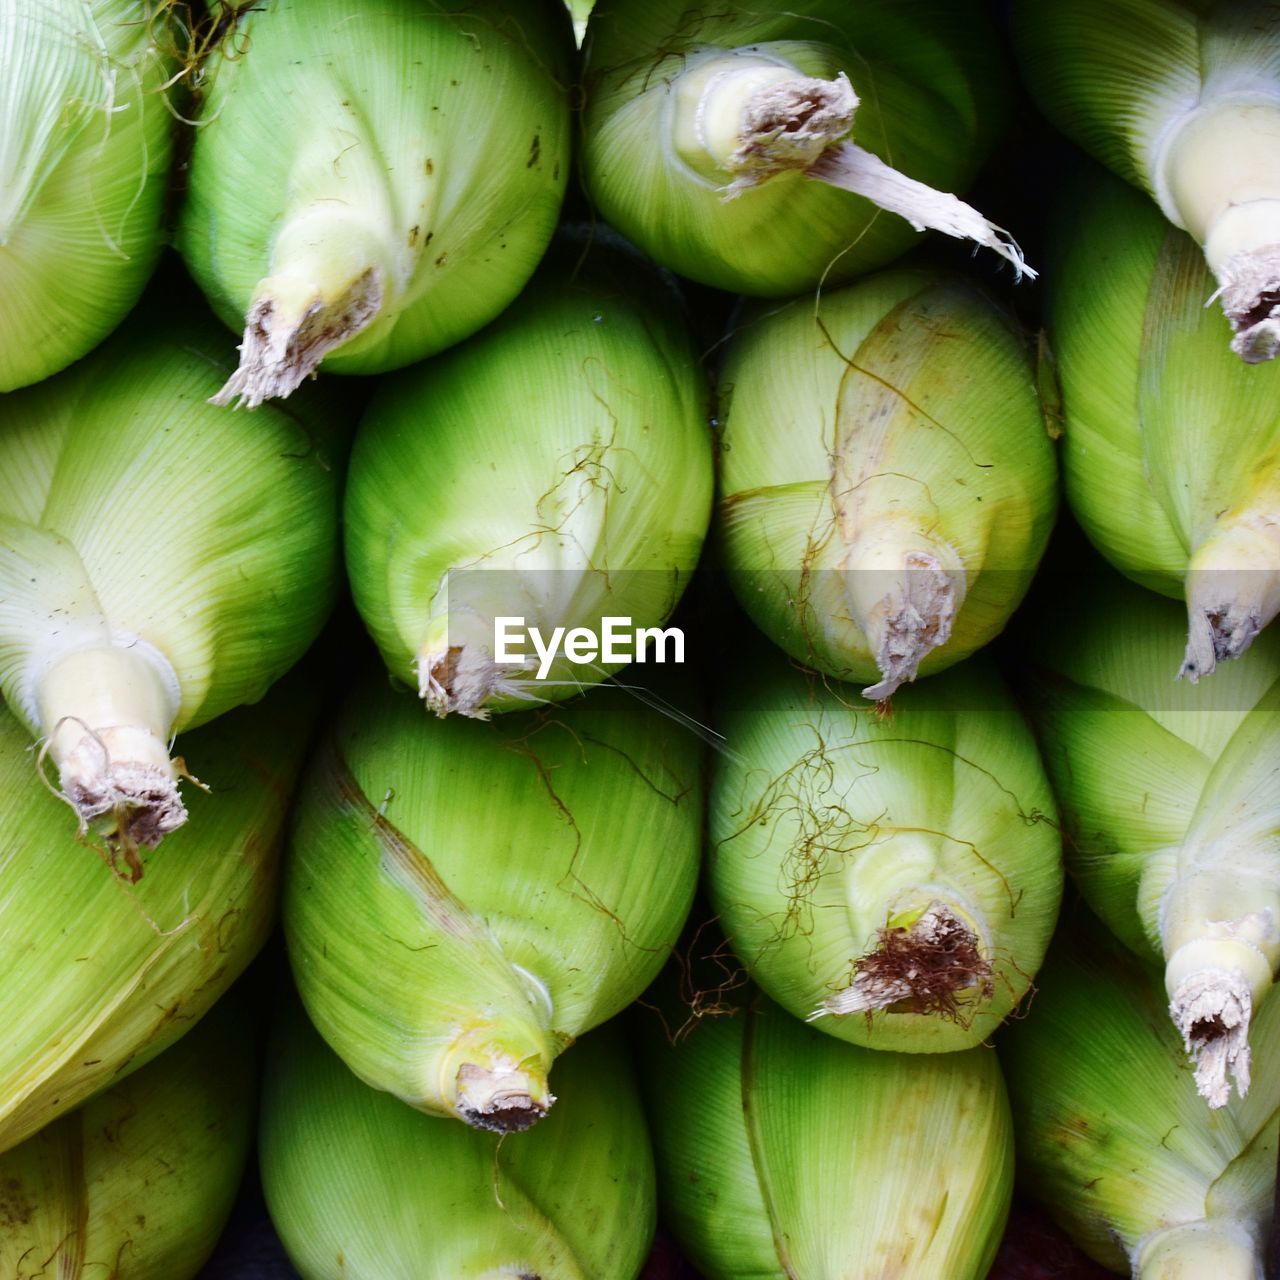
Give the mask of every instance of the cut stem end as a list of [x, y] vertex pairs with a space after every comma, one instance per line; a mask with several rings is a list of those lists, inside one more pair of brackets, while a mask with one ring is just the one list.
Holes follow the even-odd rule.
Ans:
[[1211, 675], [1219, 662], [1238, 658], [1247, 650], [1261, 630], [1264, 622], [1260, 611], [1236, 602], [1225, 600], [1215, 606], [1194, 608], [1189, 613], [1188, 640], [1183, 662], [1178, 674], [1195, 685], [1202, 676]]
[[877, 666], [882, 674], [882, 680], [861, 690], [864, 697], [878, 701], [889, 697], [905, 682], [915, 681], [920, 664], [929, 652], [946, 643], [950, 637], [956, 610], [956, 593], [953, 579], [934, 555], [918, 551], [907, 553], [900, 592], [884, 598], [873, 610], [873, 617], [864, 624], [864, 630], [875, 645]]
[[[859, 100], [843, 73], [832, 80], [795, 76], [763, 84], [748, 96], [742, 108], [733, 149], [722, 163], [735, 176], [726, 194], [730, 196], [788, 170], [807, 171], [830, 147], [849, 134]], [[708, 90], [714, 92], [717, 86], [714, 80]]]
[[1236, 254], [1225, 265], [1220, 274], [1219, 300], [1233, 330], [1232, 349], [1245, 363], [1254, 364], [1272, 360], [1280, 350], [1280, 242]]
[[1215, 530], [1193, 551], [1187, 573], [1188, 643], [1179, 676], [1194, 683], [1213, 672], [1217, 663], [1241, 657], [1261, 631], [1280, 611], [1280, 530], [1266, 501], [1258, 507], [1234, 511], [1221, 517]]
[[543, 1118], [555, 1101], [545, 1083], [516, 1068], [508, 1070], [501, 1067], [485, 1068], [472, 1063], [463, 1063], [457, 1074], [457, 1113], [466, 1123], [475, 1128], [498, 1133], [520, 1132], [526, 1130]]
[[68, 782], [67, 795], [86, 824], [100, 825], [97, 820], [110, 815], [108, 836], [148, 848], [154, 848], [162, 838], [184, 824], [188, 815], [175, 780], [155, 767], [132, 762], [115, 763], [88, 784], [76, 779]]
[[456, 645], [443, 650], [421, 654], [418, 660], [419, 695], [429, 709], [442, 718], [452, 713], [483, 720], [490, 718], [486, 704], [490, 698], [504, 683], [501, 669], [484, 650], [472, 645]]
[[130, 645], [109, 645], [72, 651], [50, 667], [40, 681], [37, 696], [40, 723], [46, 734], [41, 756], [47, 755], [57, 767], [62, 796], [77, 813], [82, 834], [91, 827], [104, 835], [113, 854], [121, 853], [135, 882], [143, 872], [135, 852], [139, 846], [151, 848], [186, 821], [187, 811], [177, 790], [181, 766], [170, 758], [168, 746], [180, 697], [175, 676], [165, 659], [140, 641]]
[[1185, 1048], [1194, 1065], [1197, 1090], [1213, 1110], [1225, 1106], [1230, 1099], [1230, 1079], [1234, 1081], [1239, 1096], [1244, 1097], [1249, 1091], [1251, 1058], [1248, 1037], [1252, 1011], [1252, 993], [1244, 972], [1237, 970], [1211, 969], [1190, 974], [1180, 982], [1174, 992], [1169, 1012], [1183, 1039]]
[[254, 408], [270, 398], [285, 398], [318, 369], [325, 356], [367, 327], [381, 310], [383, 299], [382, 274], [376, 268], [368, 268], [331, 300], [326, 300], [317, 288], [301, 303], [283, 303], [267, 284], [262, 294], [253, 303], [247, 316], [238, 369], [209, 403]]
[[954, 195], [938, 191], [899, 172], [874, 155], [848, 140], [860, 100], [843, 72], [828, 80], [801, 75], [794, 68], [753, 58], [732, 57], [718, 62], [718, 69], [706, 74], [695, 111], [697, 143], [716, 169], [733, 177], [722, 192], [727, 200], [784, 172], [797, 172], [865, 198], [889, 212], [905, 218], [917, 231], [932, 229], [991, 248], [1014, 265], [1018, 277], [1036, 278], [1011, 236]]
[[75, 745], [66, 751], [65, 744], [70, 727], [64, 722], [54, 734], [65, 749], [54, 749], [64, 797], [77, 814], [82, 832], [92, 828], [104, 836], [112, 853], [122, 856], [134, 883], [142, 877], [142, 867], [135, 854], [138, 847], [153, 848], [187, 821], [188, 813], [180, 795], [174, 770], [161, 743], [158, 750], [165, 763], [156, 763], [155, 754], [128, 750], [132, 739], [149, 737], [144, 730], [109, 730], [95, 732], [76, 725], [71, 731], [78, 735]]

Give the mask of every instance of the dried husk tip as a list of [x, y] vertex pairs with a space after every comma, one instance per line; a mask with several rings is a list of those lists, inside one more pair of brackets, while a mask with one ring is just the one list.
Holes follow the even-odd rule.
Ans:
[[1280, 350], [1280, 193], [1275, 180], [1275, 164], [1280, 155], [1280, 113], [1273, 86], [1265, 97], [1254, 101], [1229, 89], [1230, 76], [1219, 76], [1219, 84], [1207, 92], [1198, 108], [1176, 124], [1154, 164], [1155, 193], [1163, 212], [1177, 225], [1189, 231], [1203, 247], [1206, 261], [1220, 286], [1209, 301], [1217, 300], [1232, 329], [1231, 350], [1248, 365], [1270, 361]]
[[723, 53], [691, 69], [692, 83], [681, 92], [699, 91], [693, 120], [696, 139], [719, 169], [732, 176], [723, 193], [729, 199], [784, 172], [797, 172], [867, 198], [880, 207], [904, 218], [918, 231], [930, 229], [989, 247], [1014, 264], [1019, 276], [1036, 277], [1011, 237], [957, 197], [937, 191], [894, 170], [877, 157], [848, 140], [860, 100], [844, 72], [830, 79], [805, 76], [789, 65], [755, 54]]
[[1218, 276], [1222, 283], [1218, 298], [1234, 332], [1230, 347], [1247, 364], [1257, 364], [1272, 360], [1280, 350], [1280, 242], [1257, 250], [1242, 252], [1229, 259]]
[[697, 139], [720, 168], [733, 176], [724, 194], [728, 199], [781, 173], [795, 171], [866, 198], [909, 222], [917, 231], [934, 230], [990, 248], [1013, 264], [1018, 277], [1036, 278], [1011, 236], [952, 194], [939, 192], [893, 169], [874, 154], [848, 140], [860, 100], [844, 72], [829, 80], [805, 76], [784, 64], [740, 54], [726, 54], [694, 72], [702, 86], [695, 116]]
[[[499, 1133], [520, 1132], [533, 1126], [546, 1115], [556, 1100], [548, 1085], [548, 1073], [555, 1051], [544, 1040], [545, 1048], [538, 1047], [542, 1037], [534, 1026], [521, 1027], [516, 1021], [498, 1027], [482, 1022], [463, 1030], [440, 1062], [440, 1095], [449, 1101], [455, 1114], [473, 1128]], [[534, 1003], [549, 1019], [552, 1012], [550, 994], [540, 981], [520, 966], [512, 966]]]
[[509, 697], [536, 704], [539, 698], [532, 691], [527, 664], [497, 664], [492, 650], [493, 620], [471, 606], [450, 610], [447, 585], [436, 602], [442, 610], [429, 624], [415, 660], [418, 693], [427, 708], [441, 718], [453, 713], [483, 721], [489, 718], [493, 701]]

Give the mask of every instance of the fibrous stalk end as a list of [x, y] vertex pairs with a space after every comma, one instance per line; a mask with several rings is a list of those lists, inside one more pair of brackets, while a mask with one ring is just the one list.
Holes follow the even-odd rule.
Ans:
[[727, 200], [784, 172], [796, 172], [864, 197], [883, 209], [906, 219], [916, 230], [933, 229], [989, 247], [1014, 264], [1018, 276], [1036, 277], [1011, 236], [952, 194], [940, 192], [897, 171], [849, 139], [860, 100], [843, 72], [830, 80], [803, 76], [794, 70], [734, 58], [707, 80], [697, 103], [697, 135], [703, 150], [719, 170], [733, 176], [723, 192]]
[[165, 745], [145, 726], [128, 726], [94, 729], [66, 716], [56, 724], [46, 744], [58, 768], [62, 796], [76, 812], [82, 833], [92, 829], [103, 836], [114, 861], [122, 858], [134, 883], [143, 875], [137, 853], [138, 848], [153, 848], [187, 821], [188, 813], [178, 790], [178, 768], [169, 759]]
[[478, 719], [489, 719], [486, 703], [502, 683], [502, 671], [487, 653], [479, 646], [464, 644], [420, 655], [418, 661], [419, 695], [429, 709], [442, 718], [452, 713]]
[[123, 861], [130, 881], [136, 883], [142, 878], [143, 868], [137, 854], [138, 848], [155, 848], [163, 838], [185, 824], [188, 814], [175, 781], [150, 765], [114, 764], [92, 787], [73, 780], [63, 792], [80, 817], [82, 830], [92, 827], [102, 831], [115, 868]]
[[1264, 489], [1258, 501], [1222, 514], [1209, 534], [1192, 552], [1185, 581], [1188, 617], [1188, 644], [1179, 674], [1193, 682], [1213, 672], [1218, 662], [1238, 658], [1248, 649], [1261, 630], [1280, 612], [1280, 527], [1275, 520], [1273, 504]]
[[895, 602], [886, 596], [886, 612], [872, 629], [872, 634], [879, 633], [876, 660], [883, 679], [861, 691], [864, 697], [877, 701], [890, 697], [903, 683], [915, 680], [921, 662], [930, 651], [946, 643], [950, 637], [956, 610], [955, 588], [953, 580], [936, 557], [926, 552], [916, 551], [906, 554], [902, 594]]
[[1192, 608], [1189, 612], [1188, 640], [1183, 662], [1178, 674], [1195, 685], [1202, 676], [1212, 674], [1218, 662], [1237, 658], [1247, 650], [1262, 628], [1264, 621], [1259, 611], [1246, 604], [1225, 600], [1215, 607]]
[[872, 1012], [901, 1005], [909, 1012], [959, 1019], [959, 993], [974, 990], [984, 999], [994, 992], [992, 965], [982, 956], [977, 936], [944, 903], [934, 901], [910, 926], [879, 929], [876, 948], [860, 959], [851, 985], [829, 997], [813, 1017]]
[[505, 1069], [500, 1066], [486, 1068], [473, 1063], [463, 1063], [457, 1074], [457, 1110], [460, 1117], [472, 1127], [496, 1133], [520, 1132], [529, 1128], [545, 1116], [556, 1098], [518, 1068]]
[[121, 855], [135, 881], [142, 875], [137, 847], [153, 847], [184, 823], [188, 814], [178, 792], [178, 777], [187, 775], [181, 762], [170, 758], [169, 747], [181, 696], [176, 674], [164, 656], [136, 636], [128, 643], [109, 642], [76, 647], [55, 658], [37, 681], [35, 693], [38, 721], [44, 732], [39, 764], [47, 758], [56, 766], [63, 799], [77, 812], [82, 835], [91, 827], [105, 837], [114, 864]]
[[1210, 969], [1190, 974], [1177, 985], [1170, 1006], [1170, 1014], [1183, 1039], [1185, 1048], [1194, 1065], [1197, 1090], [1213, 1110], [1225, 1106], [1230, 1098], [1230, 1080], [1234, 1080], [1238, 1094], [1243, 1098], [1249, 1091], [1251, 1058], [1248, 1037], [1252, 1011], [1252, 993], [1244, 973], [1238, 970]]
[[828, 148], [850, 133], [859, 100], [846, 76], [840, 74], [833, 80], [797, 76], [761, 86], [748, 98], [743, 107], [738, 143], [724, 166], [735, 175], [727, 193], [731, 195], [787, 170], [808, 170]]
[[162, 838], [184, 824], [188, 815], [176, 782], [171, 776], [153, 766], [126, 761], [112, 764], [89, 782], [76, 778], [69, 779], [65, 792], [86, 825], [97, 825], [99, 819], [111, 815], [111, 829], [108, 834], [142, 847], [154, 848]]
[[424, 646], [416, 661], [419, 695], [429, 709], [441, 717], [454, 713], [481, 720], [488, 720], [495, 701], [502, 699], [537, 705], [545, 701], [536, 693], [536, 684], [527, 678], [528, 664], [523, 662], [498, 664], [484, 644], [464, 642], [443, 647]]
[[1232, 349], [1245, 363], [1254, 364], [1272, 360], [1280, 350], [1280, 242], [1238, 253], [1228, 260], [1218, 276], [1222, 283], [1217, 296], [1233, 330]]
[[268, 280], [250, 308], [246, 321], [238, 369], [209, 403], [254, 408], [271, 398], [285, 398], [308, 377], [314, 374], [326, 355], [362, 331], [379, 313], [383, 302], [382, 272], [369, 267], [335, 297], [327, 300], [317, 288], [301, 301], [295, 295], [286, 302], [275, 295]]

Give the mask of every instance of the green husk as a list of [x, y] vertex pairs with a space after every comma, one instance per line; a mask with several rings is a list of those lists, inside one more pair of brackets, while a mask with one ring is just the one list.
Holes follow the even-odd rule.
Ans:
[[289, 799], [311, 720], [314, 692], [292, 681], [256, 707], [240, 710], [193, 734], [188, 749], [202, 760], [203, 789], [193, 789], [190, 799], [194, 822], [172, 836], [161, 853], [139, 852], [146, 874], [133, 886], [104, 866], [105, 852], [75, 842], [61, 804], [32, 772], [30, 743], [22, 726], [0, 706], [0, 842], [5, 890], [0, 909], [0, 987], [4, 992], [4, 1034], [0, 1039], [0, 1151], [12, 1147], [101, 1089], [144, 1064], [190, 1030], [237, 977], [265, 942], [274, 922], [279, 853]]
[[737, 597], [760, 628], [795, 658], [840, 679], [867, 682], [866, 698], [886, 699], [904, 682], [959, 662], [998, 634], [1028, 587], [1049, 535], [1056, 508], [1056, 466], [1024, 340], [1009, 317], [966, 280], [923, 270], [895, 270], [809, 301], [748, 313], [731, 339], [722, 379], [725, 398], [719, 512], [723, 554]]
[[166, 50], [173, 42], [161, 0], [4, 0], [0, 5], [0, 298], [0, 393], [41, 381], [89, 352], [118, 324], [135, 303], [154, 267], [163, 242], [162, 216], [175, 121], [165, 97], [165, 83], [174, 68]]
[[606, 241], [575, 266], [583, 247], [568, 237], [530, 288], [496, 323], [458, 349], [384, 383], [361, 425], [354, 448], [345, 506], [347, 563], [354, 599], [391, 672], [412, 685], [435, 713], [480, 716], [569, 697], [623, 667], [626, 662], [570, 662], [563, 653], [543, 671], [526, 638], [521, 661], [501, 663], [495, 620], [520, 617], [543, 634], [585, 626], [600, 635], [605, 617], [624, 618], [636, 627], [662, 628], [693, 573], [710, 516], [713, 454], [706, 419], [709, 391], [673, 298], [637, 256]]
[[308, 395], [284, 410], [233, 420], [204, 403], [221, 376], [217, 326], [189, 302], [151, 300], [100, 350], [58, 378], [0, 399], [0, 693], [40, 746], [29, 760], [57, 778], [82, 827], [112, 841], [132, 868], [138, 847], [152, 847], [186, 820], [186, 799], [177, 786], [187, 767], [203, 776], [200, 755], [170, 759], [172, 737], [258, 698], [304, 653], [325, 620], [337, 590], [342, 407]]
[[[1205, 1109], [1186, 1066], [1179, 1038], [1165, 1015], [1158, 972], [1143, 966], [1081, 917], [1056, 943], [1038, 979], [1039, 991], [1032, 1012], [1002, 1035], [1000, 1049], [1012, 1104], [1023, 1188], [1035, 1194], [1082, 1248], [1107, 1267], [1142, 1280], [1170, 1280], [1211, 1276], [1221, 1280], [1263, 1280], [1262, 1246], [1270, 1221], [1280, 1123], [1280, 1075], [1262, 1072], [1251, 1096], [1213, 1113]], [[1280, 1050], [1280, 1003], [1265, 1004], [1254, 1027], [1255, 1045], [1273, 1061]]]
[[547, 1280], [635, 1280], [655, 1229], [655, 1198], [652, 1154], [629, 1064], [615, 1033], [595, 1033], [565, 1056], [566, 1098], [534, 1132], [501, 1138], [417, 1113], [386, 1094], [369, 1089], [348, 1071], [297, 1011], [289, 1011], [278, 1024], [263, 1103], [261, 1172], [273, 1222], [303, 1280], [384, 1280], [391, 1276], [413, 1276], [415, 1280], [502, 1280], [524, 1276]]
[[76, 1280], [108, 1275], [114, 1280], [192, 1280], [209, 1257], [232, 1209], [250, 1149], [255, 1076], [252, 1045], [237, 1021], [237, 1004], [225, 1001], [185, 1038], [129, 1078], [114, 1084], [0, 1157], [0, 1270], [8, 1277], [56, 1276]]
[[413, 700], [368, 681], [360, 686], [313, 765], [299, 805], [288, 868], [283, 920], [292, 963], [306, 1009], [324, 1036], [361, 1079], [424, 1111], [499, 1130], [527, 1128], [554, 1103], [547, 1074], [561, 1050], [639, 996], [668, 956], [689, 910], [697, 875], [701, 829], [700, 750], [695, 737], [617, 689], [551, 712], [484, 722], [423, 717]]
[[244, 335], [239, 368], [215, 398], [254, 406], [271, 397], [286, 396], [321, 365], [338, 373], [375, 373], [405, 366], [459, 341], [496, 317], [521, 290], [550, 240], [570, 169], [570, 138], [567, 84], [573, 42], [566, 10], [555, 0], [392, 0], [372, 6], [351, 0], [273, 0], [239, 9], [233, 31], [205, 66], [206, 92], [177, 239], [188, 266], [224, 322]]
[[902, 693], [887, 717], [863, 708], [852, 690], [810, 679], [775, 656], [761, 656], [735, 672], [722, 694], [718, 725], [732, 750], [717, 757], [710, 801], [708, 893], [736, 953], [767, 995], [826, 1034], [869, 1048], [916, 1053], [948, 1052], [980, 1044], [1023, 997], [1048, 946], [1062, 891], [1062, 869], [1053, 798], [1032, 738], [1001, 682], [977, 661]]
[[1195, 1065], [1196, 1084], [1212, 1108], [1228, 1102], [1231, 1076], [1242, 1095], [1250, 1088], [1249, 1021], [1270, 991], [1280, 963], [1280, 793], [1274, 782], [1280, 766], [1280, 635], [1265, 632], [1251, 652], [1201, 689], [1175, 684], [1166, 675], [1182, 641], [1179, 607], [1106, 575], [1090, 579], [1087, 599], [1069, 599], [1068, 617], [1043, 634], [1031, 693], [1045, 757], [1062, 808], [1069, 868], [1089, 904], [1113, 932], [1140, 956], [1165, 963], [1170, 1012]]
[[1203, 306], [1214, 285], [1191, 238], [1168, 226], [1142, 196], [1098, 171], [1080, 175], [1058, 230], [1059, 251], [1052, 275], [1048, 316], [1061, 384], [1066, 429], [1064, 463], [1069, 501], [1080, 524], [1098, 549], [1128, 577], [1164, 594], [1187, 600], [1188, 634], [1180, 673], [1193, 682], [1244, 652], [1280, 609], [1280, 419], [1274, 410], [1280, 391], [1280, 368], [1245, 368], [1221, 347], [1219, 327]]
[[663, 265], [715, 287], [761, 296], [787, 296], [847, 280], [898, 257], [926, 225], [985, 244], [1026, 269], [1006, 234], [946, 192], [962, 189], [973, 177], [1007, 108], [997, 42], [980, 4], [959, 0], [901, 5], [891, 0], [801, 0], [780, 8], [733, 1], [709, 7], [682, 0], [601, 0], [592, 10], [585, 46], [582, 170], [587, 190], [603, 217]]
[[[1021, 0], [1013, 6], [1013, 27], [1026, 83], [1050, 119], [1127, 181], [1149, 193], [1168, 222], [1193, 236], [1216, 283], [1199, 301], [1219, 300], [1233, 331], [1231, 349], [1248, 364], [1270, 360], [1280, 347], [1280, 17], [1270, 0]], [[1109, 274], [1101, 254], [1084, 265], [1090, 280], [1105, 283]], [[1220, 343], [1221, 325], [1211, 328]]]
[[990, 1268], [1007, 1215], [1013, 1180], [1013, 1138], [1005, 1093], [994, 1054], [984, 1048], [928, 1057], [874, 1053], [818, 1035], [761, 997], [734, 1016], [703, 1021], [678, 1048], [650, 1047], [646, 1080], [663, 1215], [691, 1260], [711, 1280], [845, 1280], [852, 1277], [893, 1276], [897, 1280], [980, 1280]]

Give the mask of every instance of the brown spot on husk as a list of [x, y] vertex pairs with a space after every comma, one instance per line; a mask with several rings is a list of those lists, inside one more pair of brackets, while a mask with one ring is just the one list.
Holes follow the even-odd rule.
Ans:
[[24, 1226], [29, 1224], [36, 1208], [17, 1177], [10, 1177], [0, 1184], [0, 1225], [7, 1227]]

